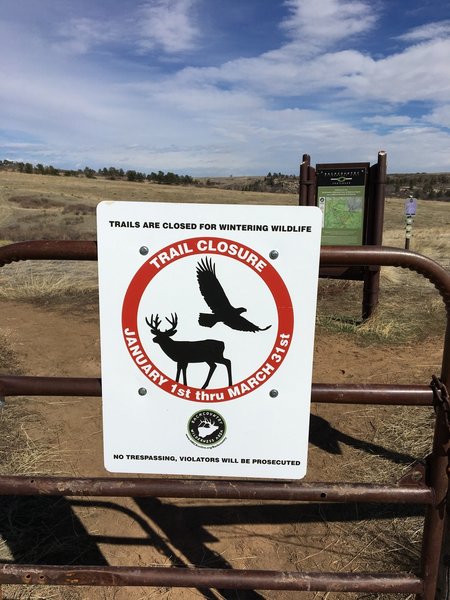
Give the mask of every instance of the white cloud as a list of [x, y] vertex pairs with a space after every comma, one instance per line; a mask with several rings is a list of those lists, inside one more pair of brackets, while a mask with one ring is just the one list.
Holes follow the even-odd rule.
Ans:
[[448, 62], [450, 54], [450, 39], [446, 40], [438, 39], [406, 48], [404, 51], [379, 60], [367, 60], [364, 70], [348, 78], [345, 83], [346, 93], [356, 99], [377, 99], [395, 103], [404, 103], [428, 100], [434, 102], [450, 99], [450, 82]]
[[200, 32], [194, 22], [195, 10], [198, 0], [151, 0], [133, 9], [126, 15], [121, 14], [103, 18], [79, 17], [70, 19], [59, 25], [57, 32], [58, 39], [54, 44], [54, 48], [69, 54], [85, 54], [108, 44], [126, 44], [143, 54], [155, 49], [171, 55], [194, 49]]
[[450, 37], [450, 20], [446, 20], [442, 21], [429, 23], [415, 28], [405, 34], [398, 36], [398, 39], [408, 42], [417, 42], [441, 38], [446, 38]]
[[33, 151], [44, 149], [41, 144], [28, 142], [0, 142], [0, 149], [12, 150]]
[[388, 152], [388, 164], [389, 170], [398, 172], [427, 171], [450, 171], [449, 157], [450, 153], [450, 136], [445, 132], [434, 127], [418, 126], [411, 126], [399, 129], [383, 137], [385, 148]]
[[260, 108], [264, 105], [263, 101], [258, 95], [244, 92], [237, 90], [220, 90], [213, 86], [204, 86], [200, 87], [190, 86], [185, 88], [175, 85], [169, 85], [154, 86], [149, 96], [154, 102], [155, 100], [162, 106], [169, 106], [179, 111], [198, 114], [204, 113], [213, 115], [215, 119], [219, 115], [225, 113], [229, 115], [240, 114]]
[[[359, 75], [372, 65], [373, 61], [359, 52], [350, 50], [325, 54], [306, 61], [300, 60], [286, 52], [286, 59], [275, 53], [265, 53], [258, 57], [238, 59], [224, 63], [221, 67], [185, 68], [172, 78], [172, 83], [187, 89], [191, 87], [200, 88], [215, 85], [220, 92], [223, 85], [265, 99], [276, 97], [307, 97], [313, 94], [319, 94], [322, 90], [345, 89], [352, 77]], [[319, 95], [317, 99], [318, 104], [323, 98]]]
[[380, 125], [386, 127], [392, 127], [403, 126], [408, 125], [412, 123], [411, 117], [404, 115], [377, 115], [370, 117], [363, 117], [362, 121], [369, 124]]
[[361, 0], [315, 0], [313, 6], [309, 0], [286, 0], [285, 4], [290, 8], [290, 15], [280, 24], [293, 40], [310, 51], [329, 48], [341, 40], [348, 40], [351, 36], [369, 31], [374, 25], [377, 19], [374, 4]]
[[[113, 165], [142, 170], [176, 170], [197, 175], [265, 173], [269, 170], [296, 173], [302, 152], [308, 152], [320, 162], [375, 161], [377, 149], [388, 151], [389, 164], [397, 170], [450, 170], [450, 133], [442, 128], [450, 125], [450, 78], [448, 74], [449, 40], [437, 35], [417, 34], [404, 49], [380, 59], [352, 47], [351, 35], [363, 34], [373, 27], [375, 18], [364, 1], [315, 0], [313, 16], [304, 0], [288, 0], [290, 12], [283, 25], [288, 42], [251, 58], [238, 58], [216, 66], [190, 67], [164, 73], [154, 67], [151, 78], [141, 55], [139, 69], [127, 71], [122, 61], [118, 70], [113, 60], [124, 58], [112, 46], [124, 43], [130, 48], [160, 55], [187, 55], [199, 41], [195, 0], [162, 1], [148, 2], [121, 20], [116, 14], [102, 23], [96, 18], [79, 17], [66, 23], [57, 48], [54, 35], [46, 37], [21, 25], [0, 28], [0, 69], [3, 83], [0, 89], [0, 128], [27, 133], [10, 137], [4, 148], [30, 162], [50, 162], [58, 166], [84, 165], [99, 166]], [[408, 110], [410, 101], [427, 101], [426, 116]], [[108, 64], [90, 60], [91, 50], [108, 51]], [[34, 140], [28, 148], [25, 139]]]
[[440, 127], [450, 129], [450, 102], [448, 104], [436, 107], [430, 114], [424, 115], [423, 120], [432, 123]]
[[289, 37], [289, 41], [279, 47], [250, 58], [238, 58], [213, 67], [187, 68], [177, 74], [176, 79], [183, 85], [216, 85], [220, 87], [223, 83], [250, 91], [263, 97], [282, 96], [304, 96], [324, 88], [345, 87], [349, 77], [361, 73], [373, 59], [357, 51], [348, 50], [332, 53], [323, 53], [327, 49], [344, 40], [348, 42], [352, 35], [364, 33], [373, 27], [377, 18], [372, 5], [364, 1], [328, 0], [316, 0], [314, 6], [314, 16], [311, 15], [311, 4], [306, 0], [285, 0], [290, 12], [281, 25]]
[[152, 0], [139, 9], [139, 23], [138, 30], [140, 37], [138, 44], [140, 49], [144, 51], [155, 48], [160, 48], [169, 54], [177, 53], [194, 49], [199, 32], [192, 19], [192, 12], [196, 4], [196, 0]]
[[71, 19], [60, 26], [59, 31], [60, 41], [54, 43], [54, 48], [70, 54], [86, 54], [94, 48], [103, 44], [120, 39], [121, 34], [120, 29], [114, 22], [106, 20], [100, 21], [85, 17]]
[[441, 102], [450, 100], [450, 84], [449, 69], [450, 39], [432, 41], [408, 47], [403, 51], [377, 60], [356, 50], [324, 53], [306, 61], [296, 60], [296, 56], [281, 57], [271, 52], [254, 58], [233, 60], [217, 68], [190, 68], [181, 72], [177, 77], [184, 85], [219, 85], [223, 83], [250, 91], [262, 97], [309, 97], [315, 93], [317, 103], [321, 105], [331, 94], [337, 99], [351, 99], [356, 103], [376, 101], [399, 105], [414, 101], [424, 101]]

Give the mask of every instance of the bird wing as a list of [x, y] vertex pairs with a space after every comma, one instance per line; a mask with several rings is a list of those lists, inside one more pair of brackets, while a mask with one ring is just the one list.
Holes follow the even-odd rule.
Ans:
[[230, 318], [224, 320], [224, 323], [230, 327], [236, 330], [244, 331], [253, 332], [265, 331], [271, 327], [271, 325], [267, 326], [268, 327], [261, 328], [251, 322], [245, 318], [239, 315], [234, 315]]
[[210, 308], [215, 313], [226, 313], [233, 310], [233, 308], [228, 299], [222, 287], [215, 274], [215, 265], [213, 264], [211, 259], [205, 258], [200, 261], [197, 265], [197, 279], [202, 296]]

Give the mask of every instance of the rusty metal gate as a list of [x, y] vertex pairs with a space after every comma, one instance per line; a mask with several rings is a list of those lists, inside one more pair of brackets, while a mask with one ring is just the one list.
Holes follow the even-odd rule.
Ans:
[[[420, 571], [416, 574], [283, 572], [279, 571], [195, 568], [154, 567], [68, 566], [0, 563], [0, 598], [2, 584], [88, 585], [101, 586], [158, 586], [227, 589], [368, 592], [416, 594], [421, 600], [431, 600], [435, 597], [438, 580], [441, 551], [446, 533], [446, 522], [450, 444], [450, 405], [447, 388], [450, 378], [450, 273], [429, 258], [404, 250], [372, 246], [360, 247], [323, 247], [321, 251], [321, 267], [374, 266], [395, 266], [410, 269], [424, 276], [436, 287], [445, 303], [447, 318], [440, 378], [433, 376], [430, 384], [416, 385], [312, 384], [312, 401], [319, 403], [371, 404], [376, 405], [435, 406], [436, 417], [432, 452], [425, 464], [415, 466], [397, 484], [303, 483], [294, 482], [209, 480], [205, 481], [177, 478], [146, 478], [134, 479], [9, 476], [0, 476], [0, 495], [28, 495], [198, 498], [328, 502], [343, 503], [354, 502], [426, 505]], [[4, 398], [10, 396], [101, 396], [101, 379], [81, 378], [0, 376], [0, 395]], [[96, 242], [86, 241], [36, 241], [13, 244], [0, 248], [0, 266], [18, 260], [97, 260]]]

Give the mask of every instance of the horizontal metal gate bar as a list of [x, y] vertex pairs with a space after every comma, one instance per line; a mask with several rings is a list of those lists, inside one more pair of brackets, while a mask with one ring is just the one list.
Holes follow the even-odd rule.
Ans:
[[0, 477], [0, 495], [49, 495], [84, 496], [145, 497], [235, 499], [328, 502], [406, 503], [419, 504], [432, 504], [434, 499], [431, 488], [420, 485], [396, 485], [352, 483], [294, 483], [271, 481], [261, 481], [221, 480], [199, 480], [144, 478], [91, 478], [4, 476]]
[[[428, 406], [433, 404], [433, 393], [431, 387], [426, 385], [344, 384], [312, 384], [311, 402], [320, 403], [334, 403], [392, 405], [403, 405]], [[100, 378], [43, 377], [31, 376], [6, 376], [0, 375], [0, 396], [89, 396], [100, 397], [102, 393]]]
[[93, 241], [48, 240], [32, 241], [20, 242], [0, 247], [0, 266], [22, 260], [84, 260], [97, 261], [97, 243]]
[[[321, 248], [320, 257], [320, 266], [355, 266], [362, 265], [397, 266], [413, 270], [430, 280], [440, 292], [444, 300], [448, 312], [450, 312], [450, 273], [433, 260], [419, 254], [398, 248], [375, 246], [329, 246]], [[40, 240], [36, 241], [20, 242], [0, 247], [0, 266], [16, 261], [25, 260], [97, 260], [97, 243], [93, 241]]]
[[351, 592], [412, 593], [420, 594], [423, 590], [423, 581], [414, 575], [334, 573], [308, 573], [273, 571], [222, 569], [211, 569], [160, 567], [145, 568], [123, 567], [42, 566], [28, 565], [0, 565], [0, 582], [12, 584], [82, 585], [99, 586], [126, 586], [187, 587], [223, 589], [250, 589], [305, 591], [342, 591]]

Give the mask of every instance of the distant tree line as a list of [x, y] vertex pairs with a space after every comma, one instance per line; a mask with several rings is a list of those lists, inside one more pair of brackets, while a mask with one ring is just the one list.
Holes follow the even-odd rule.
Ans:
[[146, 174], [132, 170], [128, 170], [125, 174], [128, 181], [133, 181], [142, 182], [146, 180], [151, 182], [155, 182], [160, 184], [179, 185], [193, 184], [197, 182], [189, 175], [179, 175], [172, 172], [163, 173], [163, 171], [153, 172]]
[[243, 186], [243, 191], [268, 192], [287, 193], [291, 193], [298, 190], [299, 180], [298, 176], [284, 174], [280, 172], [268, 172], [268, 174], [263, 178], [255, 180]]
[[153, 172], [148, 174], [133, 170], [124, 171], [122, 168], [106, 167], [96, 170], [87, 166], [83, 169], [72, 170], [55, 168], [51, 165], [44, 165], [40, 163], [34, 165], [28, 162], [12, 161], [5, 159], [0, 161], [0, 170], [7, 170], [30, 174], [38, 174], [42, 175], [84, 177], [92, 179], [100, 177], [111, 180], [122, 180], [134, 182], [143, 182], [145, 181], [171, 185], [180, 185], [195, 184], [196, 182], [190, 175], [181, 175], [171, 172], [164, 173], [163, 171]]
[[410, 193], [422, 199], [450, 200], [450, 173], [438, 173], [434, 174], [428, 173], [416, 173], [414, 174], [392, 174], [387, 177], [387, 195], [391, 195], [403, 197], [407, 194]]
[[[208, 180], [200, 182], [188, 175], [179, 175], [173, 172], [153, 171], [148, 174], [134, 170], [125, 171], [121, 168], [106, 167], [95, 170], [87, 166], [83, 169], [72, 170], [55, 168], [51, 165], [44, 165], [40, 163], [34, 165], [28, 162], [13, 161], [5, 159], [0, 161], [0, 170], [16, 171], [22, 173], [74, 177], [97, 178], [135, 182], [149, 182], [170, 185], [199, 185], [257, 192], [298, 193], [299, 176], [284, 174], [280, 172], [269, 172], [265, 177], [249, 177], [246, 182], [239, 183], [231, 177], [226, 181]], [[423, 199], [450, 200], [450, 173], [411, 173], [407, 174], [390, 174], [386, 180], [386, 196], [406, 197], [410, 192], [417, 197]]]

